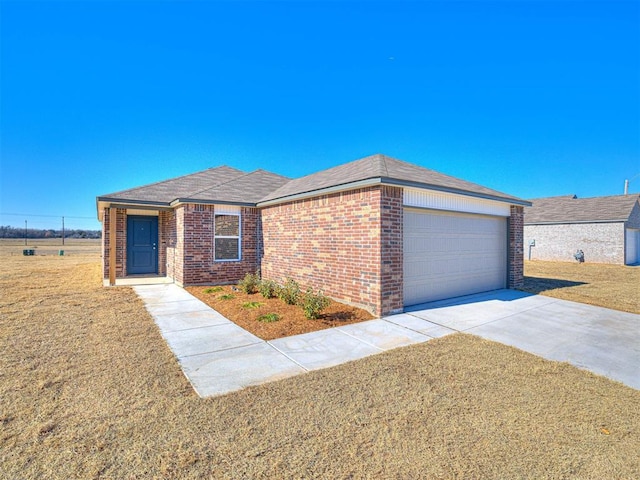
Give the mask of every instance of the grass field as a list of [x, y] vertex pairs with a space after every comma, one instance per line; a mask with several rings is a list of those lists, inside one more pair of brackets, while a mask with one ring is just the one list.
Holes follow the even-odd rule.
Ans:
[[546, 361], [509, 347], [460, 334], [392, 351], [332, 368], [210, 399], [200, 399], [191, 388], [143, 305], [129, 287], [101, 288], [99, 253], [94, 251], [26, 257], [7, 251], [14, 246], [0, 246], [0, 479], [47, 478], [105, 478], [112, 479], [181, 478], [640, 478], [640, 392], [565, 364]]
[[533, 261], [525, 261], [525, 282], [523, 290], [533, 293], [546, 295], [557, 298], [585, 303], [628, 312], [640, 314], [640, 266], [627, 266], [587, 263], [580, 263]]

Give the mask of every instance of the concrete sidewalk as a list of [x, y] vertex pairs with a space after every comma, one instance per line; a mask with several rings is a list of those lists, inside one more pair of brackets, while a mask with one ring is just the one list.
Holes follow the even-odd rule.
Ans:
[[265, 341], [246, 331], [218, 313], [180, 287], [171, 284], [137, 286], [133, 288], [144, 302], [193, 387], [201, 397], [221, 395], [250, 386], [294, 376], [308, 371], [330, 367], [398, 347], [423, 342], [455, 331], [439, 326], [431, 326], [425, 320], [418, 320], [418, 328], [407, 327], [386, 319], [378, 319], [269, 341]]
[[640, 389], [640, 316], [511, 290], [500, 290], [411, 307], [404, 313], [383, 318], [269, 341], [264, 341], [236, 325], [176, 285], [147, 285], [134, 287], [158, 326], [196, 392], [203, 397], [225, 394], [249, 386], [294, 376], [308, 371], [330, 367], [402, 346], [423, 342], [459, 331], [473, 334], [519, 348], [552, 360], [565, 361]]

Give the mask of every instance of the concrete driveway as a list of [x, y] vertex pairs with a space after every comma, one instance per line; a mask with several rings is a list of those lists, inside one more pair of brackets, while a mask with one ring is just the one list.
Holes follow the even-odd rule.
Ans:
[[414, 306], [406, 309], [406, 313], [398, 317], [410, 322], [417, 318], [457, 331], [472, 334], [518, 348], [551, 360], [564, 361], [623, 383], [636, 389], [640, 389], [640, 315], [622, 312], [594, 306], [510, 290], [498, 290], [490, 292]]
[[220, 395], [247, 387], [337, 365], [406, 345], [424, 342], [456, 332], [466, 332], [516, 347], [548, 359], [567, 362], [640, 389], [640, 316], [567, 301], [509, 290], [501, 290], [411, 307], [404, 313], [360, 323], [268, 341], [262, 340], [233, 323], [181, 288], [171, 285], [134, 286], [178, 360], [184, 373], [201, 397]]

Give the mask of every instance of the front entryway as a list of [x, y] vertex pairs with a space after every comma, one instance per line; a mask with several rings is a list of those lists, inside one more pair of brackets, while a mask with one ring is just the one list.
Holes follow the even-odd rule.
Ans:
[[127, 216], [127, 275], [152, 274], [158, 274], [158, 217], [154, 216]]

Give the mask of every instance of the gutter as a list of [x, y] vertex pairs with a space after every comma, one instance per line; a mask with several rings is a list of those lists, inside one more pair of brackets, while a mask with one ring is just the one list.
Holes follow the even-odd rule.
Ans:
[[375, 177], [367, 179], [348, 183], [314, 190], [307, 191], [258, 202], [256, 206], [260, 208], [271, 206], [282, 203], [323, 195], [372, 186], [380, 185], [406, 187], [437, 191], [507, 203], [511, 205], [531, 206], [532, 202], [513, 198], [508, 198], [487, 194], [471, 192], [465, 190], [422, 183], [395, 179], [387, 177]]

